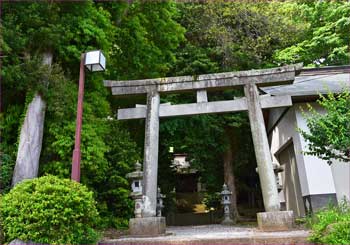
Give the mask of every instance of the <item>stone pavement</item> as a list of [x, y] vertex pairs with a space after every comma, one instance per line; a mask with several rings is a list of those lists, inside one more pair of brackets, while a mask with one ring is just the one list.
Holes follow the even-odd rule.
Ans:
[[171, 227], [167, 227], [166, 234], [167, 235], [154, 237], [129, 237], [127, 236], [116, 239], [99, 242], [102, 244], [119, 245], [140, 244], [215, 244], [307, 244], [307, 238], [309, 234], [309, 231], [303, 230], [298, 230], [278, 232], [262, 232], [255, 228], [231, 226], [215, 225], [208, 225], [204, 226], [193, 226]]

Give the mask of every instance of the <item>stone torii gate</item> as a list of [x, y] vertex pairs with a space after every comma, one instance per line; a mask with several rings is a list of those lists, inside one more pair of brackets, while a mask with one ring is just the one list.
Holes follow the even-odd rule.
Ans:
[[[111, 88], [112, 94], [116, 96], [135, 95], [143, 94], [147, 96], [147, 105], [118, 110], [118, 120], [146, 119], [145, 128], [144, 159], [143, 165], [144, 175], [144, 186], [143, 190], [144, 204], [142, 218], [130, 220], [131, 234], [139, 234], [153, 235], [165, 232], [165, 220], [161, 220], [156, 217], [156, 202], [158, 165], [159, 117], [166, 117], [244, 111], [248, 111], [251, 129], [265, 209], [265, 213], [258, 213], [258, 221], [259, 227], [265, 230], [274, 230], [290, 228], [294, 217], [292, 211], [281, 212], [277, 188], [263, 115], [262, 109], [292, 106], [291, 96], [281, 96], [259, 95], [258, 87], [289, 84], [294, 82], [295, 76], [302, 68], [301, 63], [277, 68], [212, 74], [195, 76], [185, 76], [138, 80], [120, 81], [105, 80], [104, 85]], [[197, 103], [173, 105], [167, 104], [160, 104], [160, 93], [166, 93], [183, 92], [196, 91], [197, 95]], [[245, 97], [231, 100], [208, 102], [207, 95], [207, 90], [223, 90], [233, 87], [244, 87]]]

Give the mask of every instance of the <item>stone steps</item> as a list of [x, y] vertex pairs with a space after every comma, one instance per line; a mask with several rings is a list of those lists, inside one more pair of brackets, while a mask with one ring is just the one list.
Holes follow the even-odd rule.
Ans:
[[197, 226], [175, 227], [167, 227], [167, 234], [163, 236], [151, 237], [130, 237], [126, 236], [121, 238], [102, 241], [98, 244], [120, 245], [149, 244], [162, 244], [166, 245], [171, 244], [310, 244], [307, 240], [310, 231], [302, 230], [298, 230], [275, 232], [262, 232], [255, 228], [229, 226], [215, 225], [208, 225], [206, 226]]

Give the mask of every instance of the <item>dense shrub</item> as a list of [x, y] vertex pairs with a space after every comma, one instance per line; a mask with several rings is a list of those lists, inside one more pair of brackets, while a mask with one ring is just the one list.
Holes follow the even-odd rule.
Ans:
[[[0, 214], [0, 244], [3, 244], [4, 241], [2, 240], [4, 239], [3, 232], [3, 230], [2, 217]], [[1, 207], [2, 200], [2, 196], [0, 193], [0, 205]]]
[[344, 201], [337, 207], [331, 207], [325, 210], [319, 212], [314, 215], [314, 217], [310, 218], [309, 223], [311, 225], [312, 233], [309, 239], [312, 242], [320, 244], [350, 244], [350, 208], [349, 204]]
[[87, 244], [96, 243], [99, 237], [94, 228], [98, 218], [98, 214], [93, 197], [93, 193], [88, 190], [85, 186], [67, 179], [62, 179], [51, 175], [31, 180], [26, 180], [18, 184], [7, 194], [3, 196], [0, 208], [0, 216], [3, 217], [3, 226], [6, 242], [18, 238], [25, 241], [32, 241], [45, 244]]

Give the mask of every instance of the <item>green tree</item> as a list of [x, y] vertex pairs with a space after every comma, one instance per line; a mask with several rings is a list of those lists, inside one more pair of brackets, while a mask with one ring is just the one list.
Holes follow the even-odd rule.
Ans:
[[174, 52], [180, 43], [184, 38], [185, 29], [174, 20], [177, 15], [177, 9], [174, 1], [141, 1], [139, 0], [127, 5], [123, 4], [123, 10], [115, 11], [115, 5], [109, 6], [112, 12], [112, 17], [117, 27], [116, 32], [115, 43], [112, 52], [113, 55], [111, 76], [114, 79], [135, 79], [160, 77], [165, 76], [169, 69], [171, 63], [175, 61], [175, 57]]
[[349, 35], [350, 23], [349, 19], [350, 13], [350, 3], [347, 1], [303, 1], [303, 3], [297, 5], [295, 10], [298, 14], [295, 17], [299, 23], [304, 23], [307, 28], [303, 37], [300, 41], [293, 45], [277, 52], [275, 56], [276, 60], [283, 63], [291, 63], [304, 62], [305, 65], [315, 66], [324, 65], [338, 65], [347, 64], [349, 60], [349, 47], [350, 39]]
[[330, 165], [334, 159], [346, 162], [350, 162], [350, 125], [349, 121], [350, 115], [350, 95], [349, 91], [345, 91], [339, 95], [335, 95], [330, 93], [326, 96], [321, 96], [317, 103], [325, 110], [325, 113], [317, 112], [313, 107], [309, 105], [309, 109], [310, 115], [306, 114], [304, 115], [307, 120], [307, 124], [309, 131], [300, 130], [302, 135], [308, 143], [308, 150], [304, 153], [316, 156], [327, 161]]
[[[178, 74], [186, 74], [186, 72], [207, 73], [222, 71], [242, 70], [265, 67], [276, 66], [273, 59], [273, 55], [276, 50], [286, 48], [300, 40], [305, 27], [301, 24], [297, 23], [292, 17], [295, 12], [295, 3], [265, 2], [254, 3], [238, 1], [236, 2], [214, 1], [209, 3], [199, 4], [187, 3], [179, 4], [180, 12], [178, 21], [187, 29], [186, 35], [186, 40], [182, 45], [177, 54], [177, 63], [174, 64], [174, 68]], [[182, 62], [185, 58], [186, 62]]]

